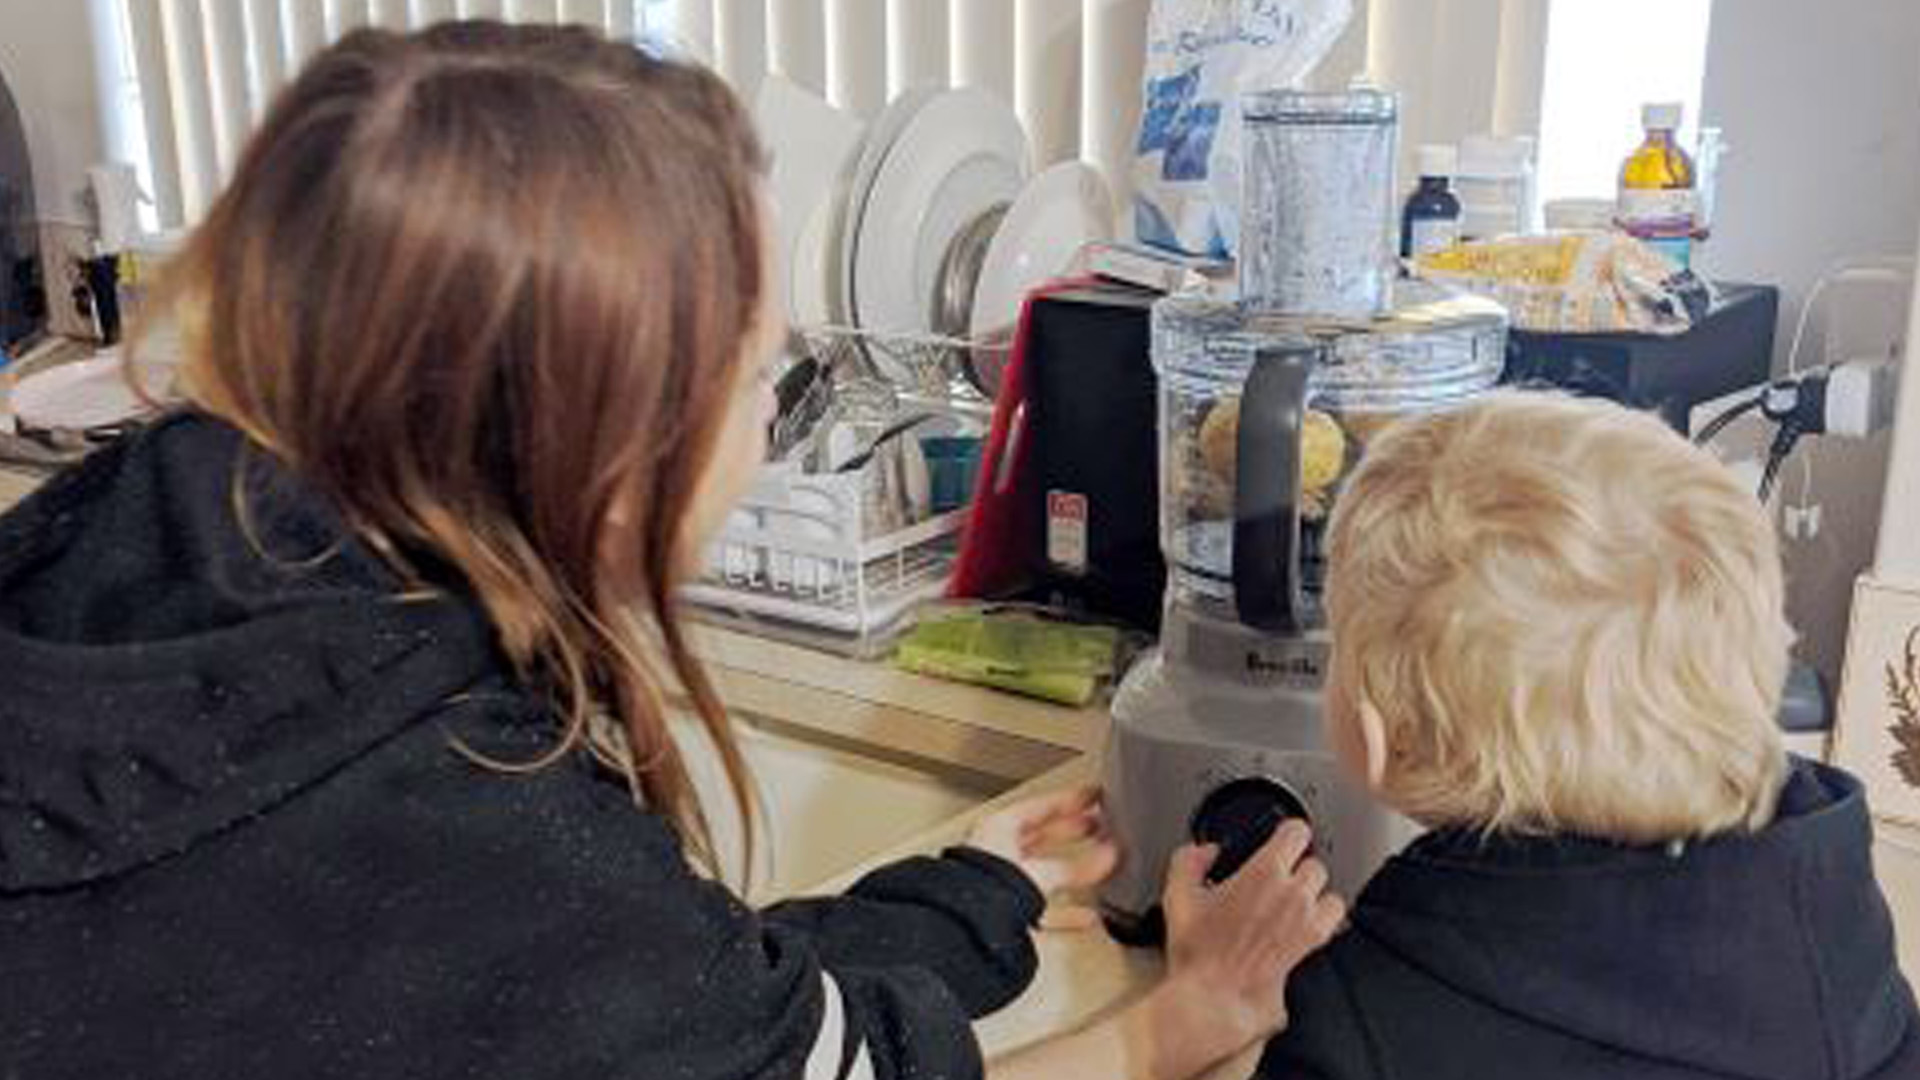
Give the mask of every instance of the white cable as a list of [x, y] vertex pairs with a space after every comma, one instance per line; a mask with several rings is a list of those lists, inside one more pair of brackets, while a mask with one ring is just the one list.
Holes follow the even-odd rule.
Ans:
[[1810, 530], [1817, 531], [1819, 518], [1811, 512], [1815, 509], [1809, 505], [1812, 496], [1813, 478], [1812, 454], [1810, 446], [1800, 454], [1800, 483], [1795, 502], [1808, 522]]
[[1910, 278], [1914, 270], [1915, 259], [1896, 256], [1881, 256], [1856, 259], [1843, 259], [1830, 264], [1812, 286], [1798, 318], [1788, 358], [1788, 375], [1793, 378], [1800, 376], [1799, 358], [1811, 316], [1828, 286], [1839, 279], [1878, 280], [1897, 285], [1904, 278]]
[[[1801, 374], [1799, 363], [1802, 348], [1812, 313], [1829, 284], [1840, 271], [1840, 264], [1834, 264], [1824, 271], [1811, 288], [1801, 308], [1788, 354], [1787, 374], [1789, 379], [1797, 381]], [[1786, 521], [1793, 522], [1792, 539], [1801, 539], [1802, 524], [1807, 520], [1807, 504], [1811, 496], [1812, 481], [1811, 454], [1803, 451], [1800, 455], [1800, 482], [1795, 496], [1787, 500], [1783, 510]]]
[[1811, 315], [1821, 297], [1836, 273], [1835, 269], [1831, 268], [1820, 276], [1810, 290], [1798, 317], [1788, 356], [1788, 377], [1796, 380], [1800, 375], [1799, 358]]
[[[1828, 266], [1810, 289], [1798, 317], [1788, 356], [1787, 375], [1796, 381], [1801, 377], [1800, 358], [1811, 316], [1829, 285], [1838, 280], [1851, 277], [1860, 280], [1882, 280], [1895, 285], [1904, 277], [1910, 279], [1914, 272], [1915, 260], [1897, 255], [1838, 260]], [[1786, 511], [1804, 521], [1809, 510], [1813, 483], [1812, 452], [1802, 452], [1799, 461], [1800, 484]]]

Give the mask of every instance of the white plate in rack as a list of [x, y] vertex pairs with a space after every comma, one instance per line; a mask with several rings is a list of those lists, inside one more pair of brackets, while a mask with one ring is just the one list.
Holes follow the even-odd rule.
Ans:
[[1112, 239], [1115, 220], [1113, 199], [1099, 170], [1078, 161], [1055, 164], [1035, 178], [1020, 193], [994, 235], [983, 262], [971, 312], [969, 335], [979, 341], [1010, 333], [1027, 294], [1036, 287], [1073, 270], [1082, 250], [1089, 244]]
[[844, 319], [837, 276], [838, 248], [853, 169], [860, 156], [865, 131], [860, 120], [796, 83], [777, 75], [766, 76], [755, 98], [755, 121], [771, 161], [768, 186], [779, 220], [780, 254], [786, 268], [789, 315], [795, 324], [805, 326], [830, 324]]
[[1024, 184], [1028, 173], [1028, 140], [1016, 114], [999, 96], [976, 87], [939, 92], [917, 110], [889, 148], [860, 215], [853, 253], [853, 312], [857, 325], [868, 330], [921, 333], [932, 331], [935, 291], [941, 266], [954, 239], [989, 208], [1012, 201]]
[[843, 212], [838, 221], [838, 234], [834, 244], [834, 260], [837, 283], [835, 291], [839, 301], [835, 322], [859, 328], [854, 292], [856, 250], [861, 222], [872, 191], [893, 144], [905, 131], [919, 111], [939, 96], [939, 90], [921, 87], [905, 91], [891, 102], [870, 124], [847, 183]]

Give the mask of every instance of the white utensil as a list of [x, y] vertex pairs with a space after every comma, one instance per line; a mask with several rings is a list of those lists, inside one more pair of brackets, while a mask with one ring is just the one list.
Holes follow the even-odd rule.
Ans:
[[834, 259], [837, 268], [838, 322], [851, 326], [861, 326], [855, 294], [855, 264], [858, 236], [866, 207], [874, 185], [893, 145], [919, 111], [939, 96], [940, 91], [925, 86], [904, 91], [871, 122], [848, 181]]

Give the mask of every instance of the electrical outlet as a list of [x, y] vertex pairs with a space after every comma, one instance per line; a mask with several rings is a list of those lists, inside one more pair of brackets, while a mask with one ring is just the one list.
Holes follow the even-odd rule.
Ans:
[[97, 330], [89, 314], [77, 308], [73, 296], [74, 285], [81, 279], [81, 265], [92, 256], [93, 235], [90, 229], [73, 224], [42, 222], [40, 228], [42, 271], [48, 297], [49, 331], [58, 336], [90, 340], [96, 337]]

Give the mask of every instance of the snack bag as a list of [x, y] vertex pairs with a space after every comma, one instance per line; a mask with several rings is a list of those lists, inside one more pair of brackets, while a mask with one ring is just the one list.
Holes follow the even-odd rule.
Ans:
[[1418, 257], [1413, 264], [1417, 277], [1491, 298], [1508, 308], [1514, 328], [1533, 332], [1678, 334], [1690, 328], [1711, 306], [1711, 296], [1704, 282], [1647, 245], [1623, 233], [1607, 231], [1576, 231], [1504, 238], [1462, 245]]

